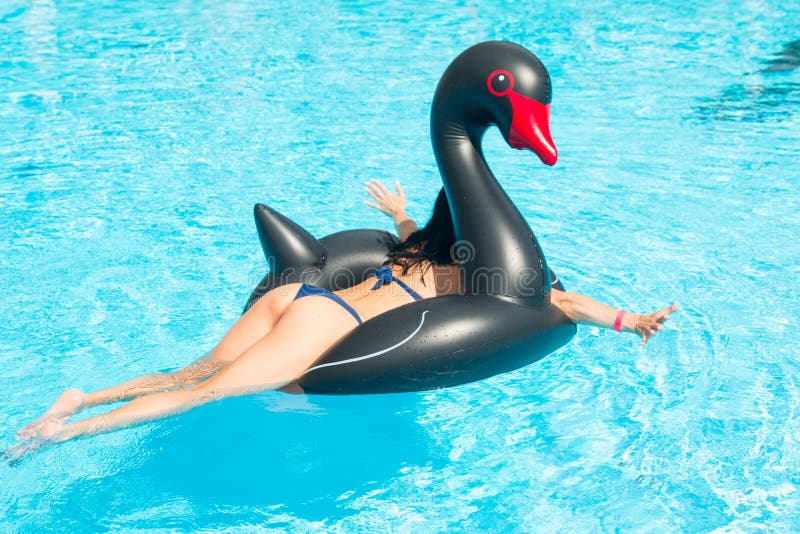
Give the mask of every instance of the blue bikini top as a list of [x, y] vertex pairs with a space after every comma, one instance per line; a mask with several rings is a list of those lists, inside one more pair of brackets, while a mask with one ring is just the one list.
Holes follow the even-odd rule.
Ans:
[[388, 283], [395, 282], [399, 285], [416, 301], [423, 299], [416, 292], [403, 282], [394, 276], [392, 269], [388, 265], [380, 268], [376, 271], [374, 276], [379, 278], [371, 289], [375, 290]]

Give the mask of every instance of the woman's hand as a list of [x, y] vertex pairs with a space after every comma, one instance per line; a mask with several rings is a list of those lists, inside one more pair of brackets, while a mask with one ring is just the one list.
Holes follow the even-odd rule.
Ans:
[[378, 210], [392, 217], [397, 222], [407, 219], [406, 211], [406, 197], [399, 182], [396, 182], [395, 186], [397, 193], [391, 193], [378, 179], [374, 179], [366, 183], [366, 190], [369, 195], [376, 203], [365, 201], [365, 204]]
[[642, 345], [646, 344], [649, 339], [663, 329], [663, 323], [669, 319], [671, 313], [678, 309], [679, 305], [677, 302], [659, 311], [646, 315], [641, 315], [635, 316], [635, 323], [630, 330], [641, 335], [642, 339]]

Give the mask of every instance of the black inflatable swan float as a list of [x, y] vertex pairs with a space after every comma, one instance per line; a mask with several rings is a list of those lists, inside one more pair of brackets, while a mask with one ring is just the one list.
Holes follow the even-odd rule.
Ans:
[[[509, 42], [485, 42], [469, 48], [454, 60], [439, 81], [432, 106], [431, 125], [433, 146], [453, 218], [456, 238], [463, 247], [465, 294], [440, 296], [403, 305], [366, 321], [328, 350], [297, 382], [305, 393], [354, 394], [420, 391], [463, 384], [522, 367], [536, 361], [569, 342], [577, 328], [549, 299], [552, 285], [559, 288], [532, 231], [490, 171], [481, 151], [482, 134], [495, 123], [512, 148], [533, 150], [545, 164], [554, 165], [558, 156], [549, 132], [550, 78], [543, 64], [530, 51]], [[250, 296], [246, 309], [272, 288], [287, 283], [305, 281], [334, 291], [359, 283], [373, 274], [386, 258], [388, 232], [364, 229], [344, 231], [316, 239], [294, 222], [262, 204], [255, 205], [256, 227], [271, 270]]]

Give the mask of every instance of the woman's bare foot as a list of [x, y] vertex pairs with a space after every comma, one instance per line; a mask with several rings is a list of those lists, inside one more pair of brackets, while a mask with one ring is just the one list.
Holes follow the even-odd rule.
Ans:
[[17, 434], [17, 440], [28, 439], [38, 436], [46, 438], [58, 431], [66, 420], [82, 407], [84, 399], [84, 393], [77, 389], [72, 388], [63, 392], [49, 410], [39, 418], [19, 431]]
[[1, 452], [0, 453], [0, 460], [5, 461], [12, 466], [18, 465], [23, 459], [41, 448], [50, 444], [50, 439], [55, 435], [63, 428], [66, 417], [57, 419], [50, 419], [38, 425], [37, 430], [31, 436], [20, 439], [16, 444]]
[[47, 441], [55, 434], [63, 428], [66, 418], [59, 418], [50, 420], [41, 425], [37, 434], [36, 435], [37, 440]]
[[[49, 419], [42, 421], [42, 417], [35, 424], [34, 430], [30, 434], [20, 438], [17, 443], [6, 449], [0, 452], [0, 461], [4, 461], [13, 466], [18, 465], [24, 458], [29, 456], [34, 452], [47, 445], [51, 444], [51, 440], [63, 427], [68, 416], [59, 417], [53, 416]], [[30, 424], [24, 431], [32, 427]]]

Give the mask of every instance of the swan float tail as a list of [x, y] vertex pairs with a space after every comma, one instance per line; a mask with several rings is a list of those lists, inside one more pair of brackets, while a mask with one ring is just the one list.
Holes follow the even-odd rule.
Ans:
[[261, 245], [271, 271], [275, 273], [282, 273], [290, 269], [301, 271], [311, 266], [320, 266], [325, 260], [325, 249], [321, 243], [307, 231], [295, 222], [274, 210], [260, 203], [255, 205], [254, 210], [255, 222]]
[[245, 307], [245, 311], [272, 289], [286, 284], [304, 282], [333, 291], [347, 288], [361, 282], [373, 274], [386, 258], [388, 244], [396, 241], [395, 237], [383, 230], [369, 229], [347, 230], [328, 235], [318, 239], [294, 221], [263, 204], [256, 204], [254, 209], [255, 221], [262, 248], [268, 263], [268, 270], [251, 294]]

